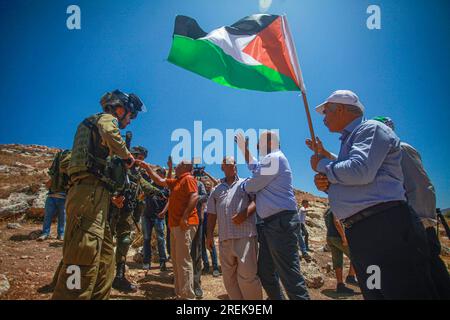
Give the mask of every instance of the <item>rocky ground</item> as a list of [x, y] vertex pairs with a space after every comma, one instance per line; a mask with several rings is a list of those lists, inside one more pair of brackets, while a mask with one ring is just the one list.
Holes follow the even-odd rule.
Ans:
[[[50, 282], [61, 257], [62, 247], [62, 241], [56, 240], [56, 234], [52, 234], [54, 238], [44, 242], [38, 242], [34, 239], [39, 232], [40, 224], [31, 222], [16, 223], [12, 222], [1, 222], [0, 227], [0, 299], [12, 300], [33, 299], [31, 300], [49, 299], [51, 295], [37, 292], [39, 288]], [[138, 292], [133, 294], [123, 294], [113, 289], [111, 299], [173, 299], [173, 278], [172, 267], [169, 261], [167, 272], [160, 272], [158, 264], [154, 262], [150, 271], [140, 270], [141, 263], [135, 263], [136, 249], [132, 249], [129, 254], [127, 275], [129, 279], [138, 285]], [[323, 242], [313, 238], [312, 243], [314, 261], [310, 263], [302, 262], [302, 269], [309, 286], [312, 299], [361, 299], [361, 295], [347, 296], [337, 296], [334, 291], [335, 283], [330, 264], [330, 254], [323, 251]], [[210, 273], [201, 277], [204, 294], [204, 299], [228, 299], [223, 285], [221, 277], [215, 278]], [[52, 232], [56, 226], [52, 225]]]

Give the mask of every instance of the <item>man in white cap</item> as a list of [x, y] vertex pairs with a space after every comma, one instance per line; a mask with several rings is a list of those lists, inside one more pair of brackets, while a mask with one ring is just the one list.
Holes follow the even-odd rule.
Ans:
[[355, 93], [347, 90], [340, 90], [335, 92], [323, 103], [315, 109], [324, 116], [324, 123], [331, 132], [341, 133], [341, 148], [338, 156], [330, 155], [335, 161], [325, 157], [310, 141], [306, 142], [319, 152], [311, 157], [311, 168], [320, 173], [314, 178], [317, 188], [328, 193], [331, 209], [336, 217], [344, 224], [350, 250], [362, 292], [366, 299], [434, 299], [438, 297], [431, 277], [426, 238], [423, 226], [414, 219], [406, 202], [401, 163], [400, 140], [392, 130], [381, 122], [372, 120], [363, 121], [364, 107]]

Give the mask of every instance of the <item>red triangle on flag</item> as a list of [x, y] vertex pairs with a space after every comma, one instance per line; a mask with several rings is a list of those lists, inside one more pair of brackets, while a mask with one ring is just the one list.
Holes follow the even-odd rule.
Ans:
[[292, 62], [291, 61], [282, 28], [282, 21], [280, 16], [268, 26], [256, 35], [256, 37], [244, 48], [243, 52], [249, 55], [259, 62], [268, 67], [277, 71], [282, 74], [291, 78], [298, 84], [295, 74]]

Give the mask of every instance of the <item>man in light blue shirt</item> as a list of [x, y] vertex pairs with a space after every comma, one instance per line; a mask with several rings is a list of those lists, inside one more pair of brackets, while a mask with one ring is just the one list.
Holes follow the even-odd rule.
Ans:
[[400, 164], [401, 158], [400, 141], [393, 131], [373, 120], [363, 121], [363, 117], [358, 117], [343, 129], [341, 137], [341, 148], [337, 162], [324, 158], [319, 161], [316, 168], [318, 172], [325, 174], [331, 184], [328, 192], [332, 211], [339, 220], [348, 218], [360, 211], [382, 202], [397, 201], [406, 201], [403, 185], [403, 174]]
[[256, 195], [255, 201], [257, 214], [262, 221], [258, 226], [259, 255], [258, 260], [258, 274], [269, 299], [280, 300], [284, 298], [280, 285], [280, 279], [290, 300], [306, 300], [310, 298], [307, 291], [305, 281], [300, 271], [300, 265], [298, 249], [298, 236], [300, 229], [300, 223], [297, 211], [297, 205], [292, 184], [292, 173], [288, 160], [279, 148], [279, 140], [276, 133], [268, 131], [261, 134], [258, 145], [259, 154], [263, 157], [258, 163], [250, 154], [243, 135], [237, 135], [237, 141], [238, 147], [244, 155], [252, 176], [242, 183], [242, 187], [245, 192]]
[[[340, 90], [335, 92], [322, 104], [315, 109], [324, 116], [324, 123], [331, 132], [341, 133], [341, 146], [339, 154], [335, 160], [327, 159], [311, 141], [307, 141], [317, 153], [311, 157], [311, 167], [319, 173], [314, 180], [319, 190], [328, 192], [331, 209], [337, 218], [345, 225], [347, 239], [361, 289], [366, 299], [437, 299], [436, 289], [431, 277], [429, 257], [424, 228], [414, 217], [406, 203], [401, 164], [400, 140], [392, 130], [382, 123], [373, 120], [363, 121], [364, 107], [355, 93], [347, 90]], [[374, 271], [379, 272], [378, 285], [373, 285], [369, 278]]]
[[288, 210], [292, 211], [297, 209], [297, 205], [292, 184], [292, 173], [287, 159], [281, 150], [275, 150], [268, 154], [258, 163], [254, 158], [252, 163], [247, 166], [252, 173], [252, 177], [248, 179], [243, 186], [244, 190], [248, 193], [256, 193], [256, 206], [257, 212], [260, 218], [264, 219], [283, 211]]

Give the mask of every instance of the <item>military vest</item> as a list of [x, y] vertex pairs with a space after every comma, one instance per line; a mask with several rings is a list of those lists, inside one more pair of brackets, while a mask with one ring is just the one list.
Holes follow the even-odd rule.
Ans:
[[71, 160], [68, 169], [68, 173], [69, 177], [81, 173], [88, 172], [98, 176], [103, 176], [105, 171], [106, 164], [106, 160], [109, 154], [108, 148], [102, 144], [102, 140], [97, 127], [98, 121], [103, 114], [104, 113], [98, 113], [84, 120], [78, 126], [73, 145]]

